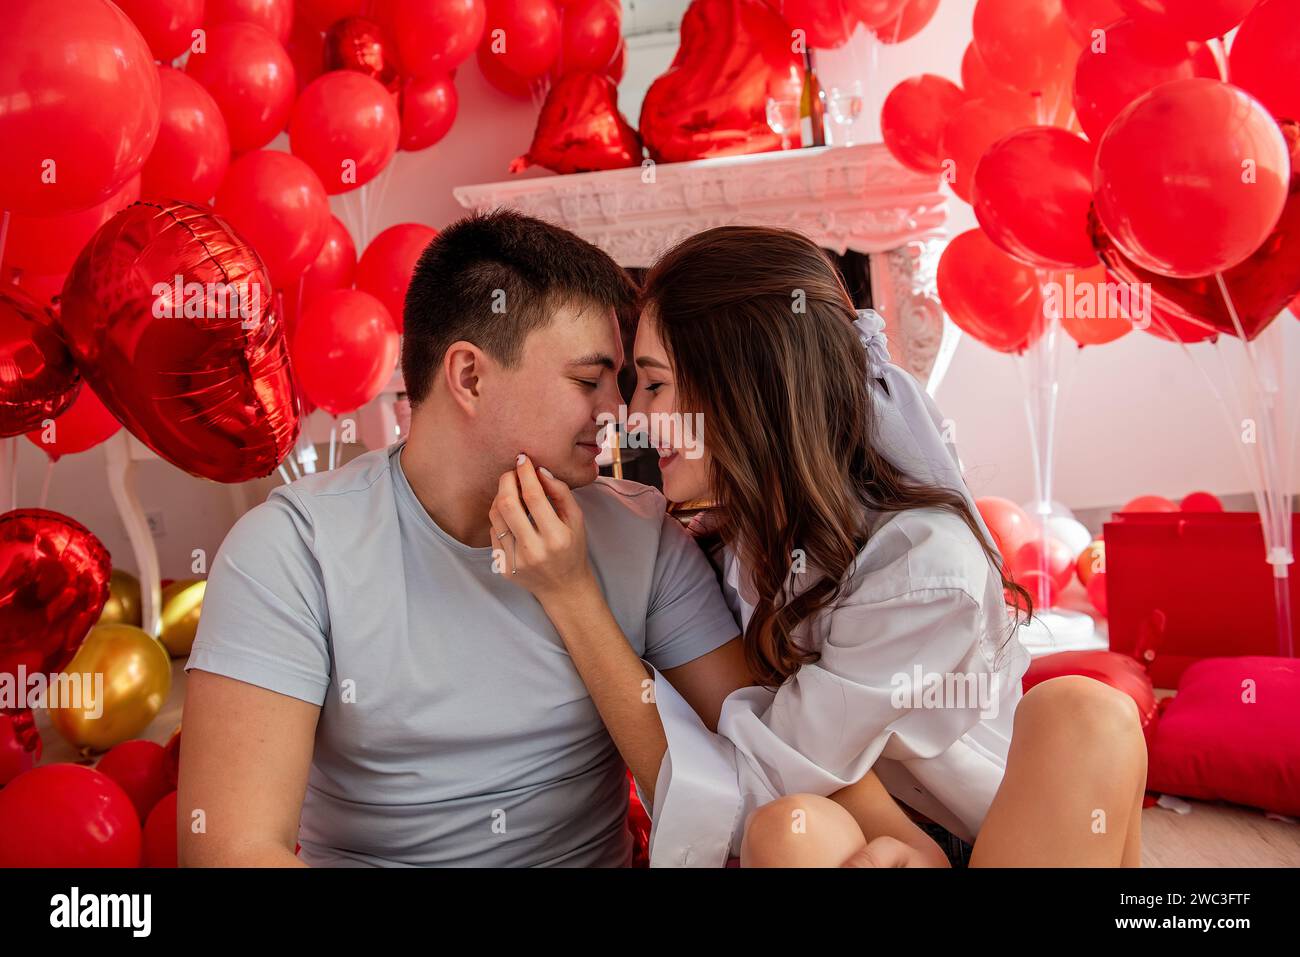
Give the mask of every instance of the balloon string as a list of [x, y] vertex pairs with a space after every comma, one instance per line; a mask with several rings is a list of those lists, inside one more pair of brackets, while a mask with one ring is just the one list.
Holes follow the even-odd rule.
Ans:
[[334, 417], [331, 425], [329, 451], [328, 456], [328, 466], [329, 470], [335, 469], [336, 459], [337, 437], [337, 417]]
[[43, 509], [47, 507], [48, 495], [51, 483], [52, 474], [54, 469], [55, 461], [53, 458], [48, 458], [47, 464], [39, 501], [39, 507]]
[[277, 468], [285, 484], [288, 485], [292, 483], [292, 481], [284, 465], [282, 464]]

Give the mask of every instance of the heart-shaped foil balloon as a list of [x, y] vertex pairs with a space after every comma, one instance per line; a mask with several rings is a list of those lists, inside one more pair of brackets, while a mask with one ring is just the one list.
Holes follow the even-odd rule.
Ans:
[[0, 514], [0, 674], [16, 675], [21, 664], [29, 674], [57, 672], [72, 658], [91, 626], [96, 622], [108, 598], [111, 567], [109, 553], [95, 535], [72, 518], [44, 509], [22, 509]]
[[54, 313], [14, 285], [0, 285], [0, 437], [15, 436], [41, 427], [45, 420], [55, 418], [71, 406], [81, 386], [81, 379], [70, 353], [53, 328]]
[[654, 81], [643, 100], [639, 129], [650, 155], [656, 162], [678, 162], [716, 156], [747, 154], [781, 149], [781, 137], [767, 125], [768, 98], [798, 107], [802, 86], [802, 61], [794, 51], [791, 27], [765, 0], [694, 0], [682, 19], [680, 47], [668, 71]]
[[[1223, 279], [1247, 339], [1254, 339], [1275, 319], [1300, 292], [1300, 123], [1288, 120], [1280, 122], [1290, 148], [1292, 171], [1289, 196], [1279, 223], [1258, 250], [1240, 264], [1223, 273]], [[1186, 322], [1232, 335], [1239, 335], [1215, 276], [1186, 279], [1171, 278], [1143, 269], [1129, 260], [1113, 241], [1093, 208], [1088, 221], [1094, 247], [1112, 275], [1125, 283], [1150, 283], [1154, 305], [1165, 314]]]
[[291, 449], [299, 432], [298, 402], [281, 321], [276, 313], [271, 282], [257, 253], [220, 217], [204, 207], [178, 201], [140, 202], [118, 213], [95, 234], [77, 259], [64, 287], [58, 326], [82, 373], [109, 411], [137, 437], [164, 459], [197, 476], [230, 484], [271, 474]]
[[540, 112], [535, 134], [529, 152], [510, 163], [510, 173], [517, 173], [531, 165], [539, 165], [561, 174], [622, 168], [639, 165], [642, 158], [642, 147], [639, 137], [617, 109], [617, 87], [608, 77], [588, 72], [576, 72], [563, 77], [552, 87]]

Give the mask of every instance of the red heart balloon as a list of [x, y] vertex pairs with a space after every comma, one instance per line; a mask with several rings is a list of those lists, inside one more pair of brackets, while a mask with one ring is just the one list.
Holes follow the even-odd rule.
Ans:
[[55, 418], [71, 406], [81, 386], [81, 379], [69, 351], [51, 327], [54, 322], [54, 314], [16, 286], [0, 286], [0, 437], [14, 436], [41, 426], [45, 420]]
[[539, 165], [561, 174], [638, 166], [642, 158], [642, 145], [639, 137], [617, 109], [617, 88], [607, 76], [586, 72], [565, 75], [551, 89], [541, 110], [535, 134], [529, 152], [510, 163], [510, 173], [517, 173], [531, 165]]
[[103, 226], [79, 256], [64, 286], [59, 327], [85, 377], [112, 414], [161, 457], [196, 476], [233, 484], [274, 472], [292, 447], [298, 434], [298, 402], [281, 321], [275, 309], [271, 283], [259, 255], [218, 215], [193, 203], [170, 202], [133, 204]]
[[98, 620], [108, 596], [111, 567], [109, 553], [94, 534], [74, 520], [56, 512], [42, 509], [19, 509], [0, 515], [0, 674], [16, 674], [20, 664], [30, 673], [60, 671], [75, 653], [91, 626]]
[[[1287, 202], [1279, 223], [1260, 248], [1240, 264], [1222, 274], [1247, 339], [1254, 339], [1277, 317], [1300, 292], [1300, 123], [1288, 120], [1280, 122], [1290, 148], [1292, 175]], [[1162, 313], [1182, 321], [1236, 336], [1237, 331], [1214, 276], [1180, 280], [1145, 270], [1128, 259], [1110, 237], [1094, 208], [1089, 219], [1093, 245], [1110, 272], [1121, 281], [1151, 284], [1153, 303]]]
[[767, 124], [767, 99], [799, 101], [802, 88], [802, 60], [793, 52], [790, 26], [764, 0], [694, 0], [682, 19], [680, 47], [668, 71], [655, 80], [644, 97], [639, 126], [650, 155], [656, 162], [679, 162], [714, 156], [748, 154], [780, 149], [782, 139]]

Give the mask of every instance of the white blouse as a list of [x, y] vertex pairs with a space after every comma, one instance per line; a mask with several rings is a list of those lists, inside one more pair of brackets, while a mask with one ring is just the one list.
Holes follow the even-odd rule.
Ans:
[[[650, 842], [650, 866], [724, 866], [729, 855], [738, 855], [748, 812], [782, 795], [801, 792], [827, 795], [856, 782], [872, 768], [893, 797], [973, 843], [1002, 778], [1028, 655], [1013, 631], [1000, 580], [962, 519], [944, 510], [926, 508], [876, 515], [873, 532], [847, 573], [849, 581], [839, 601], [796, 629], [796, 638], [821, 650], [819, 661], [803, 667], [775, 692], [754, 686], [734, 691], [723, 703], [717, 734], [710, 733], [685, 699], [655, 670], [655, 698], [669, 744], [656, 785]], [[727, 548], [723, 561], [724, 592], [742, 626], [748, 623], [755, 595], [735, 556]]]

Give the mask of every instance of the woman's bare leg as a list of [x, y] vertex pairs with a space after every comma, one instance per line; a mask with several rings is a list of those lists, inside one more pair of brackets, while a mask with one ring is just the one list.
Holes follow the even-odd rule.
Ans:
[[1005, 776], [979, 832], [970, 863], [972, 867], [1023, 866], [1033, 867], [1140, 866], [1140, 815], [1146, 777], [1146, 749], [1135, 704], [1128, 695], [1092, 678], [1066, 675], [1043, 682], [1026, 693], [1017, 708]]
[[854, 818], [846, 809], [828, 798], [810, 794], [796, 794], [779, 798], [754, 810], [746, 823], [740, 858], [741, 867], [839, 867], [848, 858], [866, 845], [866, 839]]

